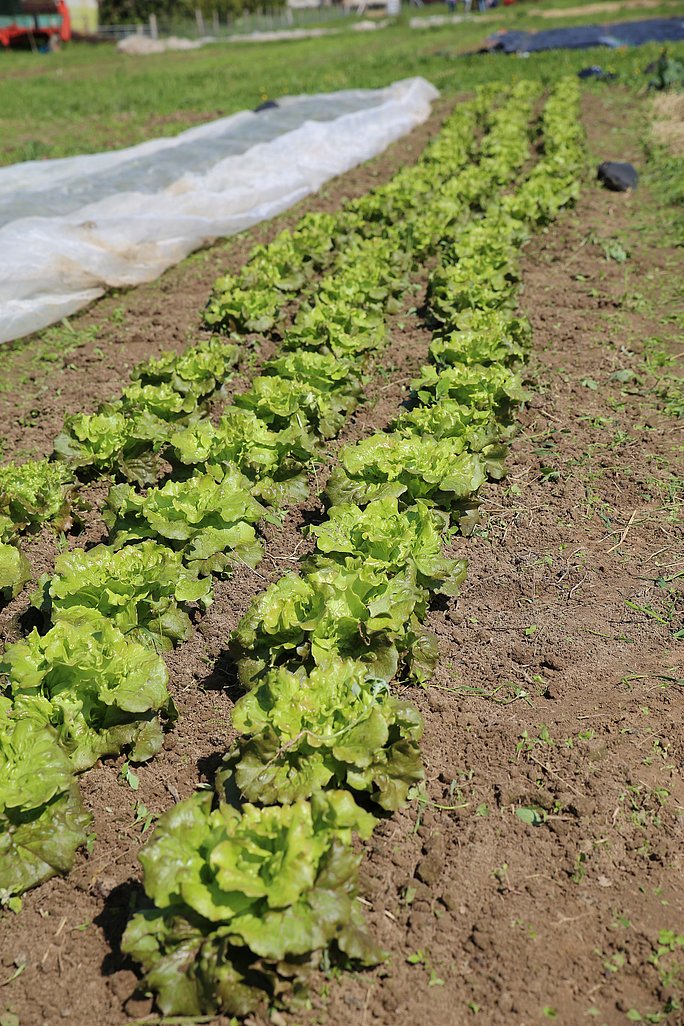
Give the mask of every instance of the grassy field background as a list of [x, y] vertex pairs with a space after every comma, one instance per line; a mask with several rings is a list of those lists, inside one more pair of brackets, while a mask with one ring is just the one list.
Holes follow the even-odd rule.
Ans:
[[[648, 83], [643, 69], [662, 52], [658, 43], [628, 50], [557, 51], [525, 58], [496, 55], [461, 56], [479, 47], [488, 35], [503, 28], [540, 29], [594, 21], [607, 22], [657, 16], [673, 16], [681, 11], [681, 4], [629, 0], [618, 9], [602, 3], [578, 4], [569, 0], [501, 7], [453, 24], [418, 30], [409, 28], [409, 17], [443, 14], [447, 8], [439, 2], [419, 9], [405, 5], [401, 19], [387, 28], [367, 33], [350, 30], [355, 18], [346, 19], [337, 34], [311, 39], [263, 43], [213, 44], [197, 50], [142, 57], [123, 56], [110, 44], [73, 44], [56, 54], [0, 52], [0, 164], [98, 151], [131, 145], [151, 137], [172, 135], [192, 125], [254, 106], [267, 97], [359, 87], [379, 87], [405, 76], [424, 75], [446, 94], [463, 91], [488, 80], [508, 81], [533, 74], [547, 81], [595, 62], [618, 72], [623, 83], [640, 88]], [[684, 44], [670, 47], [672, 55], [684, 56]]]

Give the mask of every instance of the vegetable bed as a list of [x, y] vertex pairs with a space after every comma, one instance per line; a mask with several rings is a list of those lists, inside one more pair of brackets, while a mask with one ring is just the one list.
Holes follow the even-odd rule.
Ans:
[[[498, 480], [526, 391], [524, 361], [532, 333], [518, 310], [521, 248], [532, 233], [576, 198], [584, 161], [575, 83], [563, 81], [546, 97], [525, 81], [497, 99], [487, 89], [458, 111], [419, 163], [334, 215], [313, 216], [253, 254], [242, 272], [219, 279], [203, 317], [215, 334], [180, 356], [168, 354], [137, 367], [132, 385], [93, 414], [72, 414], [55, 443], [55, 460], [1, 471], [6, 601], [20, 591], [30, 572], [30, 533], [50, 524], [73, 539], [31, 593], [33, 631], [4, 650], [7, 712], [5, 756], [13, 785], [3, 812], [14, 851], [2, 883], [9, 908], [21, 918], [20, 894], [72, 866], [84, 882], [91, 872], [114, 915], [113, 951], [130, 956], [127, 1011], [147, 1011], [147, 991], [168, 1016], [261, 1015], [267, 1003], [279, 1015], [320, 993], [322, 973], [392, 963], [363, 922], [364, 895], [357, 869], [375, 827], [409, 802], [424, 813], [430, 807], [421, 748], [422, 718], [412, 699], [432, 684], [437, 647], [424, 625], [430, 606], [457, 595], [467, 572], [468, 537], [479, 525], [477, 493], [487, 479]], [[102, 850], [78, 793], [78, 775], [103, 758], [83, 778], [85, 787], [131, 787], [134, 809], [123, 830], [144, 835], [142, 892], [117, 893], [106, 872], [117, 854]], [[236, 700], [231, 724], [211, 722], [210, 760], [199, 767], [206, 781], [186, 798], [156, 771], [175, 804], [160, 819], [134, 793], [176, 746], [192, 716], [205, 717], [214, 688]], [[364, 424], [363, 398], [404, 316], [420, 324], [429, 347], [379, 433]], [[233, 585], [254, 593], [196, 703], [173, 670], [212, 619], [212, 607], [233, 599]], [[229, 399], [231, 375], [244, 373], [257, 336], [266, 336], [265, 355]], [[51, 753], [41, 789], [24, 787], [37, 746]], [[85, 551], [95, 508], [107, 530], [100, 545]], [[45, 829], [59, 808], [59, 852], [45, 845]], [[425, 950], [411, 964], [424, 966], [434, 987], [444, 985]]]

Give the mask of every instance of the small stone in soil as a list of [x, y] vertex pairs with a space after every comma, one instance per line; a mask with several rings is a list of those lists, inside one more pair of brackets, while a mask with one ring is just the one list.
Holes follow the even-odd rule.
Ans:
[[562, 671], [565, 667], [565, 662], [557, 656], [553, 654], [544, 656], [542, 665], [547, 668], [557, 671]]
[[434, 689], [433, 687], [428, 692], [427, 698], [429, 707], [433, 711], [445, 711], [449, 706], [449, 701], [447, 697]]
[[456, 888], [452, 887], [445, 890], [440, 897], [442, 904], [450, 911], [454, 912], [459, 907], [460, 895]]
[[415, 872], [416, 877], [426, 885], [431, 886], [435, 884], [440, 878], [443, 868], [443, 864], [442, 860], [436, 853], [425, 857], [418, 865]]
[[153, 1001], [152, 997], [148, 997], [141, 995], [134, 995], [125, 1002], [124, 1007], [126, 1012], [131, 1018], [138, 1019], [145, 1017], [151, 1013], [153, 1006]]

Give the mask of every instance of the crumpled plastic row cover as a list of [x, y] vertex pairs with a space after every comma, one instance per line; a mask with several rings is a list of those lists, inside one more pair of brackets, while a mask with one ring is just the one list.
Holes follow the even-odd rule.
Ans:
[[325, 181], [373, 157], [426, 119], [438, 91], [420, 77], [402, 80], [380, 90], [357, 90], [285, 98], [261, 113], [246, 111], [194, 128], [173, 138], [155, 139], [129, 149], [48, 161], [32, 161], [0, 169], [0, 343], [25, 336], [79, 310], [111, 287], [131, 286], [149, 281], [199, 247], [219, 237], [229, 236], [275, 215], [320, 187]]

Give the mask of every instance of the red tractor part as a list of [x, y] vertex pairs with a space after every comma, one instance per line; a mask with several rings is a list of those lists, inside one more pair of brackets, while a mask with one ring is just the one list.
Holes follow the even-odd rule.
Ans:
[[0, 0], [0, 47], [14, 46], [36, 50], [53, 49], [71, 39], [71, 24], [69, 10], [65, 0]]

